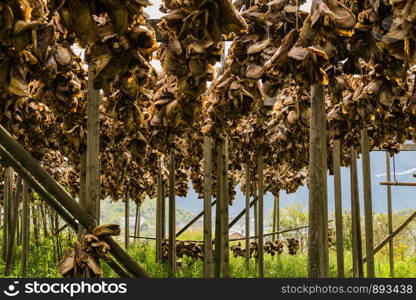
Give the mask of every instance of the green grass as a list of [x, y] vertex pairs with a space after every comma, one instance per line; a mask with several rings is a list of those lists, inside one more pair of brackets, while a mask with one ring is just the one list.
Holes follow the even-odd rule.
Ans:
[[[43, 238], [36, 242], [31, 242], [27, 277], [31, 278], [36, 277], [55, 278], [60, 276], [56, 267], [57, 263], [56, 253], [53, 250], [53, 243], [52, 238]], [[307, 277], [307, 252], [301, 252], [296, 255], [292, 256], [284, 252], [283, 254], [273, 257], [269, 254], [265, 254], [265, 278], [298, 278]], [[137, 242], [132, 244], [128, 252], [152, 277], [165, 278], [169, 276], [167, 265], [156, 263], [154, 242]], [[246, 269], [245, 259], [242, 257], [235, 258], [230, 252], [230, 276], [234, 278], [257, 278], [257, 273], [254, 259], [250, 259], [250, 268]], [[405, 277], [416, 278], [416, 257], [406, 256], [397, 256], [395, 259], [395, 277]], [[203, 274], [203, 268], [202, 261], [195, 261], [186, 256], [182, 261], [182, 266], [177, 269], [177, 277], [182, 278], [202, 278]], [[389, 261], [388, 256], [384, 253], [380, 253], [376, 255], [375, 263], [376, 277], [390, 277]], [[21, 277], [21, 246], [17, 246], [16, 251], [15, 265], [12, 274], [8, 277]], [[337, 277], [336, 258], [335, 248], [330, 249], [330, 277]], [[351, 252], [345, 251], [345, 271], [347, 277], [352, 277]], [[103, 262], [104, 277], [116, 277], [116, 274]], [[181, 238], [186, 239], [201, 239], [198, 234], [192, 232]], [[4, 277], [4, 263], [0, 258], [0, 277]], [[63, 239], [63, 250], [69, 247], [70, 241]]]

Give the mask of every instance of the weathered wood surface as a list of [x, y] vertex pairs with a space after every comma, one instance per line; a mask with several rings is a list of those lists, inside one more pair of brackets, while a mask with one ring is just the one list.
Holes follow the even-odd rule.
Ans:
[[212, 141], [210, 137], [206, 136], [204, 138], [204, 229], [203, 227], [204, 233], [204, 278], [211, 278], [213, 274], [212, 263], [213, 265], [212, 248]]
[[168, 220], [169, 226], [169, 252], [168, 256], [170, 275], [172, 278], [176, 278], [176, 242], [175, 244], [176, 236], [176, 197], [175, 188], [176, 190], [175, 183], [175, 157], [172, 151], [169, 158], [169, 222]]
[[[250, 195], [251, 191], [250, 172], [249, 166], [247, 163], [245, 166], [245, 220], [245, 248], [248, 249], [250, 248]], [[245, 255], [246, 266], [247, 270], [249, 270], [250, 264], [250, 252], [246, 250]]]
[[[263, 154], [261, 151], [258, 155], [258, 160], [257, 164], [258, 170], [257, 169], [258, 186], [258, 214], [259, 226], [258, 224], [259, 245], [264, 245], [264, 197], [263, 199], [264, 191], [264, 163]], [[264, 247], [260, 246], [258, 250], [259, 257], [258, 262], [259, 278], [264, 278]]]
[[324, 86], [320, 84], [314, 84], [311, 89], [311, 121], [310, 132], [309, 155], [309, 174], [310, 178], [309, 187], [309, 236], [308, 259], [308, 276], [312, 278], [328, 277], [328, 235], [327, 216], [327, 189], [326, 184], [327, 168], [326, 119], [324, 96]]
[[[388, 220], [388, 225], [389, 235], [391, 235], [393, 231], [393, 224], [392, 220], [393, 216], [392, 209], [392, 195], [391, 186], [387, 186], [387, 198]], [[389, 255], [390, 273], [390, 277], [394, 277], [394, 249], [393, 240], [392, 238], [389, 242]], [[390, 156], [388, 152], [386, 152], [386, 179], [389, 183], [391, 180], [391, 173], [390, 160]]]
[[361, 129], [361, 139], [362, 159], [363, 179], [364, 201], [364, 216], [366, 245], [367, 265], [367, 278], [375, 278], [374, 253], [374, 246], [373, 217], [372, 202], [371, 179], [371, 169], [370, 160], [369, 143], [369, 139], [367, 129]]
[[351, 183], [351, 207], [352, 229], [352, 249], [353, 271], [353, 276], [362, 278], [363, 276], [362, 244], [361, 237], [361, 227], [360, 214], [359, 195], [358, 176], [357, 167], [357, 155], [355, 150], [352, 148], [350, 149], [351, 161], [350, 171]]
[[333, 158], [334, 180], [335, 216], [336, 234], [336, 240], [337, 262], [337, 272], [338, 278], [342, 278], [345, 276], [344, 271], [344, 250], [343, 239], [344, 241], [343, 232], [342, 207], [341, 177], [340, 146], [340, 140], [334, 140], [333, 147]]
[[100, 91], [95, 89], [93, 84], [94, 80], [93, 79], [94, 75], [92, 66], [88, 67], [88, 75], [89, 79], [88, 82], [87, 105], [87, 146], [86, 169], [86, 190], [85, 209], [91, 216], [97, 220], [97, 225], [99, 222], [99, 213], [100, 191], [100, 113], [99, 108], [101, 100]]

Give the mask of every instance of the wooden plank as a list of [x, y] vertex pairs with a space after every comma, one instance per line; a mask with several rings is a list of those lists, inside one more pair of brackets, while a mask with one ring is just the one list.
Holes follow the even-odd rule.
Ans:
[[361, 230], [359, 198], [358, 174], [357, 169], [357, 156], [356, 152], [352, 146], [350, 150], [351, 164], [350, 168], [351, 186], [351, 207], [352, 229], [352, 248], [353, 270], [353, 276], [361, 278], [363, 277], [363, 266], [362, 253]]
[[366, 242], [367, 268], [367, 278], [375, 278], [374, 255], [374, 246], [373, 217], [372, 202], [371, 179], [371, 168], [369, 146], [369, 141], [367, 129], [365, 128], [361, 130], [361, 139], [362, 159], [363, 179], [364, 201], [364, 214], [365, 232]]
[[324, 96], [324, 86], [320, 84], [314, 84], [311, 89], [311, 120], [310, 133], [309, 156], [309, 228], [308, 265], [308, 276], [312, 278], [319, 278], [328, 277], [328, 260], [327, 253], [328, 249], [327, 228], [327, 220], [324, 219], [327, 217], [327, 196], [326, 179], [327, 175], [326, 124], [326, 116]]
[[341, 175], [340, 148], [340, 140], [334, 140], [333, 147], [333, 157], [334, 179], [334, 195], [335, 201], [336, 239], [337, 261], [337, 272], [338, 278], [344, 278], [344, 256], [343, 239], [344, 241], [343, 232], [342, 207]]
[[100, 186], [100, 146], [99, 148], [100, 140], [100, 115], [99, 108], [101, 100], [99, 90], [96, 90], [93, 83], [94, 79], [93, 66], [89, 66], [88, 71], [88, 78], [87, 111], [87, 147], [86, 170], [86, 192], [85, 207], [87, 212], [98, 222], [99, 216]]
[[257, 164], [258, 170], [257, 169], [258, 183], [258, 217], [259, 221], [258, 230], [259, 239], [258, 244], [259, 242], [258, 255], [259, 257], [258, 262], [259, 278], [264, 278], [264, 197], [263, 199], [264, 191], [263, 192], [264, 184], [264, 172], [263, 174], [264, 166], [263, 154], [261, 151], [258, 155], [258, 160]]
[[[388, 225], [389, 235], [391, 235], [393, 231], [393, 227], [392, 216], [393, 216], [392, 209], [392, 197], [391, 186], [387, 186], [387, 199], [388, 221]], [[394, 249], [393, 240], [392, 238], [389, 242], [389, 257], [390, 273], [390, 277], [394, 277]], [[390, 156], [388, 152], [386, 152], [386, 153], [386, 179], [389, 183], [391, 180]]]
[[250, 193], [251, 189], [250, 182], [251, 184], [250, 177], [250, 169], [248, 164], [246, 164], [245, 167], [245, 185], [246, 183], [245, 190], [245, 249], [246, 249], [245, 253], [246, 269], [249, 270], [250, 268], [250, 250], [249, 252], [250, 246]]
[[169, 158], [169, 223], [169, 253], [168, 258], [169, 264], [169, 268], [171, 279], [176, 277], [176, 218], [176, 204], [175, 169], [176, 171], [175, 164], [175, 157], [172, 151]]
[[212, 141], [210, 137], [204, 135], [204, 230], [204, 278], [212, 278], [213, 273], [212, 266], [213, 262], [212, 251]]

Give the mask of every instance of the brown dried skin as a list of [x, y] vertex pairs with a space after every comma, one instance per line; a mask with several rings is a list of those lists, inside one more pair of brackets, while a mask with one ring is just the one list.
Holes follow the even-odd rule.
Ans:
[[[102, 225], [94, 229], [94, 234], [88, 234], [84, 236], [81, 243], [77, 242], [74, 245], [74, 249], [69, 249], [65, 251], [64, 257], [59, 264], [58, 267], [60, 274], [65, 278], [98, 278], [102, 277], [103, 273], [101, 268], [99, 259], [109, 259], [108, 254], [110, 248], [108, 244], [100, 240], [100, 237], [108, 235], [119, 235], [120, 229], [118, 225], [114, 224], [109, 224], [107, 225]], [[98, 236], [94, 235], [98, 233]]]

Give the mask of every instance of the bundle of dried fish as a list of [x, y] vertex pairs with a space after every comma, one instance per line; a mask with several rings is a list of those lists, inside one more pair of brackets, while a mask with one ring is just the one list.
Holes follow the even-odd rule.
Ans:
[[65, 251], [65, 256], [59, 264], [59, 273], [66, 278], [97, 278], [101, 277], [103, 273], [100, 265], [99, 258], [109, 260], [110, 258], [108, 255], [110, 247], [107, 243], [100, 239], [104, 236], [115, 236], [120, 234], [120, 230], [119, 225], [113, 224], [100, 225], [94, 229], [92, 234], [88, 234], [84, 236], [81, 242], [76, 242], [74, 245], [74, 249], [69, 249]]
[[167, 14], [162, 17], [162, 21], [158, 24], [164, 41], [161, 46], [160, 59], [164, 70], [170, 75], [174, 75], [176, 79], [178, 92], [185, 97], [196, 98], [204, 93], [206, 89], [206, 82], [213, 80], [214, 71], [213, 68], [216, 62], [220, 61], [223, 48], [222, 40], [224, 35], [235, 33], [247, 29], [247, 25], [235, 9], [230, 0], [181, 1], [170, 1], [166, 0], [160, 9]]

